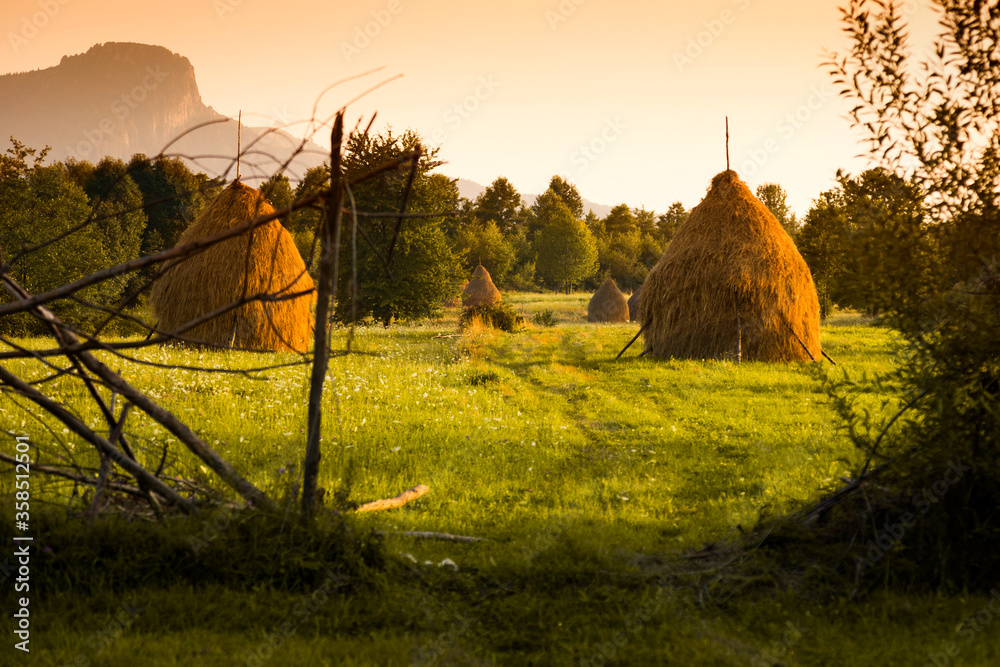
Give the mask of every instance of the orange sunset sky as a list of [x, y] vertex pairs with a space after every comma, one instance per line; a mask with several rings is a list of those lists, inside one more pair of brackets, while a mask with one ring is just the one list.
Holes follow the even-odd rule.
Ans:
[[[308, 117], [318, 93], [338, 79], [384, 65], [383, 71], [328, 92], [319, 105], [324, 117], [368, 87], [398, 74], [404, 75], [349, 106], [349, 122], [378, 110], [379, 125], [416, 129], [431, 145], [441, 145], [442, 172], [486, 184], [503, 174], [523, 193], [541, 193], [554, 173], [575, 183], [584, 197], [605, 204], [625, 203], [662, 212], [676, 199], [691, 207], [699, 202], [712, 176], [725, 168], [724, 116], [730, 117], [732, 166], [751, 187], [774, 181], [786, 188], [791, 206], [801, 217], [819, 192], [832, 186], [836, 170], [861, 171], [859, 134], [851, 130], [828, 74], [821, 67], [825, 50], [845, 50], [837, 0], [710, 0], [696, 3], [641, 0], [285, 0], [176, 0], [161, 3], [111, 0], [4, 0], [0, 9], [0, 73], [51, 67], [64, 55], [82, 53], [98, 42], [128, 41], [162, 45], [192, 61], [204, 103], [233, 118], [241, 108], [247, 125], [278, 125]], [[937, 17], [928, 0], [900, 1], [919, 49], [935, 30]], [[42, 10], [49, 14], [29, 40], [13, 39]], [[325, 131], [315, 140], [329, 146]]]

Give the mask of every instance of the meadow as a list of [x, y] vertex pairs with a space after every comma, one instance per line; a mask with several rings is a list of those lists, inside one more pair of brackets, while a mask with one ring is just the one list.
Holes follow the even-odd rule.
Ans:
[[[317, 530], [309, 533], [285, 517], [261, 521], [240, 508], [158, 523], [104, 516], [85, 534], [78, 529], [83, 502], [72, 484], [51, 479], [34, 492], [44, 504], [35, 568], [42, 592], [35, 620], [37, 664], [141, 664], [145, 665], [620, 664], [736, 665], [931, 664], [939, 652], [952, 664], [994, 664], [1000, 660], [996, 636], [986, 629], [960, 642], [957, 627], [990, 602], [982, 596], [874, 593], [859, 599], [756, 587], [722, 600], [668, 582], [686, 556], [749, 531], [763, 518], [798, 510], [842, 484], [862, 460], [841, 429], [822, 387], [820, 372], [847, 373], [857, 380], [893, 369], [899, 354], [893, 332], [849, 313], [830, 317], [822, 329], [822, 345], [839, 366], [640, 359], [641, 341], [615, 360], [638, 326], [586, 324], [586, 295], [515, 294], [509, 299], [529, 323], [514, 335], [476, 327], [457, 335], [457, 313], [419, 324], [334, 330], [334, 348], [355, 352], [332, 359], [325, 396], [321, 485], [327, 492]], [[290, 509], [305, 441], [307, 368], [299, 366], [245, 374], [207, 373], [105, 359], [179, 416], [253, 482]], [[153, 469], [165, 452], [169, 473], [210, 483], [206, 470], [155, 424], [135, 413], [127, 429]], [[92, 466], [92, 455], [65, 431], [0, 398], [0, 418], [8, 429]], [[153, 363], [244, 370], [297, 357], [160, 348], [137, 355]], [[431, 491], [399, 510], [352, 515], [350, 506], [391, 496], [420, 483]], [[47, 389], [97, 425], [80, 387], [61, 377]], [[889, 384], [865, 393], [864, 408], [889, 417], [896, 406]], [[482, 539], [466, 542], [414, 538], [409, 531], [432, 531]], [[555, 326], [531, 324], [533, 314], [551, 310]], [[958, 641], [958, 656], [942, 653], [948, 641]], [[12, 475], [4, 475], [0, 491], [8, 499]], [[43, 373], [26, 361], [22, 375]]]

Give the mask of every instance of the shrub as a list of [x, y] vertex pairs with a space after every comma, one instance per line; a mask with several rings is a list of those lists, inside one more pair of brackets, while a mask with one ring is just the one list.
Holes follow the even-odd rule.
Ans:
[[554, 317], [551, 309], [546, 309], [536, 313], [532, 318], [532, 322], [538, 325], [550, 327], [555, 326], [557, 322]]
[[460, 328], [467, 328], [472, 321], [477, 320], [484, 325], [507, 332], [514, 332], [524, 324], [524, 319], [509, 305], [502, 302], [497, 304], [472, 307], [464, 309], [459, 321]]

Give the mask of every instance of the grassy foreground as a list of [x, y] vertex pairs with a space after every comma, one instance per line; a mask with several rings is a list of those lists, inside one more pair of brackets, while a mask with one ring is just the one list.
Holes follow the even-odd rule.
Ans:
[[[559, 324], [510, 334], [479, 330], [455, 337], [454, 313], [438, 323], [355, 330], [350, 344], [358, 354], [332, 360], [324, 413], [324, 452], [320, 485], [329, 491], [318, 532], [235, 509], [158, 525], [101, 518], [86, 537], [59, 516], [85, 507], [69, 485], [33, 477], [35, 537], [32, 662], [37, 664], [252, 665], [676, 664], [680, 665], [797, 664], [993, 664], [1000, 661], [995, 625], [965, 623], [990, 605], [988, 597], [876, 594], [861, 601], [758, 590], [724, 600], [708, 599], [664, 576], [683, 553], [753, 526], [762, 515], [791, 512], [839, 483], [857, 461], [810, 367], [639, 359], [640, 343], [614, 361], [638, 326], [586, 324], [584, 295], [515, 295], [512, 300], [527, 316], [548, 308]], [[171, 370], [107, 359], [129, 379], [158, 398], [272, 497], [285, 497], [297, 481], [304, 439], [307, 370], [297, 366], [248, 376]], [[889, 369], [894, 362], [892, 333], [847, 316], [830, 320], [822, 334], [823, 347], [853, 378]], [[164, 432], [136, 413], [127, 429], [154, 468], [164, 451], [172, 473], [199, 479], [207, 472]], [[90, 464], [89, 453], [58, 426], [51, 433], [11, 399], [2, 397], [0, 418], [6, 429]], [[264, 355], [161, 349], [142, 352], [148, 362], [250, 369], [275, 358]], [[330, 506], [335, 495], [356, 503], [394, 495], [421, 482], [432, 491], [401, 510], [352, 516], [345, 521]], [[474, 544], [421, 540], [399, 534], [406, 531], [434, 531], [486, 538]], [[85, 405], [81, 388], [59, 379], [47, 387], [69, 405]], [[11, 473], [0, 484], [6, 506], [13, 506]], [[892, 410], [873, 392], [868, 408], [875, 412]], [[15, 600], [8, 582], [3, 604]], [[350, 333], [335, 332], [342, 347]], [[4, 511], [4, 538], [12, 531]]]

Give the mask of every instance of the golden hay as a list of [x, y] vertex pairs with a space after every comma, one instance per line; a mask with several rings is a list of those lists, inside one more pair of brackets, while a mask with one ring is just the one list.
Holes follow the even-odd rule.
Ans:
[[473, 273], [473, 278], [486, 279], [492, 281], [491, 275], [485, 268], [481, 263], [476, 268]]
[[703, 201], [694, 208], [646, 279], [641, 289], [639, 321], [650, 322], [644, 333], [645, 352], [661, 357], [696, 358], [734, 358], [740, 345], [743, 359], [778, 362], [811, 360], [802, 345], [807, 346], [814, 360], [820, 358], [818, 296], [809, 270], [789, 236], [766, 207], [751, 192], [732, 170], [716, 175]]
[[629, 311], [629, 321], [637, 321], [638, 317], [639, 305], [642, 286], [640, 285], [628, 299], [627, 303]]
[[467, 308], [485, 305], [493, 305], [502, 301], [501, 294], [492, 281], [489, 272], [480, 264], [473, 273], [473, 277], [464, 288], [462, 298], [462, 305]]
[[608, 278], [594, 294], [588, 303], [587, 322], [629, 322], [629, 312], [627, 300], [612, 278]]
[[[286, 295], [314, 289], [314, 285], [291, 236], [276, 219], [247, 233], [223, 241], [183, 261], [171, 260], [164, 263], [164, 273], [154, 284], [150, 301], [162, 331], [171, 331], [243, 297], [261, 294]], [[233, 347], [269, 351], [307, 351], [312, 336], [313, 320], [311, 308], [316, 296], [314, 292], [305, 296], [270, 302], [252, 301], [184, 332], [181, 336], [225, 348]], [[219, 195], [180, 236], [179, 246], [275, 212], [258, 191], [235, 181]]]

